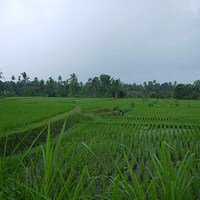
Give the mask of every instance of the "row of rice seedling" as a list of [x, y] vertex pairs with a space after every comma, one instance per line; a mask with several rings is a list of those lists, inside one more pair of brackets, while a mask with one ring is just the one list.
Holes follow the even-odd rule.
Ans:
[[[128, 121], [132, 123], [132, 121], [137, 122], [157, 123], [169, 121], [174, 121], [174, 124], [180, 123], [181, 124], [185, 124], [189, 123], [194, 125], [199, 123], [200, 114], [198, 111], [199, 106], [197, 101], [192, 101], [188, 102], [193, 106], [189, 108], [187, 101], [181, 101], [180, 106], [172, 108], [170, 107], [163, 108], [159, 106], [165, 100], [157, 100], [156, 106], [152, 108], [142, 104], [141, 99], [82, 99], [60, 98], [20, 98], [14, 97], [16, 98], [8, 98], [0, 100], [0, 107], [2, 111], [0, 114], [0, 121], [4, 118], [5, 122], [4, 130], [9, 130], [15, 128], [19, 128], [48, 118], [71, 110], [74, 106], [78, 105], [86, 109], [90, 109], [97, 108], [102, 106], [106, 106], [112, 110], [116, 105], [122, 108], [133, 103], [135, 104], [135, 108], [131, 112], [127, 112], [126, 116], [117, 118], [119, 119], [114, 119], [115, 122], [124, 122]], [[169, 102], [173, 101], [175, 100], [169, 100]]]
[[[0, 181], [5, 180], [3, 184], [0, 182], [0, 188], [5, 193], [0, 193], [0, 197], [9, 197], [15, 199], [27, 199], [102, 199], [198, 199], [200, 181], [199, 176], [200, 163], [199, 162], [199, 150], [200, 146], [199, 133], [199, 125], [195, 122], [191, 123], [181, 119], [176, 121], [177, 116], [166, 117], [153, 117], [149, 115], [142, 117], [137, 116], [133, 117], [124, 116], [116, 117], [107, 117], [97, 121], [85, 122], [84, 126], [77, 128], [71, 129], [66, 132], [62, 131], [63, 141], [61, 142], [59, 137], [55, 139], [55, 144], [51, 147], [49, 143], [50, 137], [50, 130], [49, 128], [46, 146], [39, 146], [29, 157], [27, 153], [19, 163], [21, 169], [15, 170], [15, 174], [10, 170], [5, 172], [5, 164], [1, 165]], [[9, 164], [18, 162], [18, 155], [14, 158], [9, 160]], [[13, 182], [8, 178], [14, 178]], [[3, 158], [3, 162], [0, 160], [2, 164], [6, 159]]]
[[4, 120], [4, 125], [3, 130], [4, 132], [13, 129], [18, 129], [31, 124], [34, 123], [44, 120], [59, 114], [67, 112], [73, 109], [74, 105], [69, 103], [56, 103], [49, 101], [42, 101], [39, 99], [37, 99], [35, 97], [35, 101], [31, 102], [27, 101], [19, 101], [16, 99], [1, 99], [0, 102], [1, 113], [0, 114], [0, 121]]
[[[69, 199], [75, 197], [82, 195], [87, 198], [104, 194], [104, 198], [111, 198], [113, 184], [119, 179], [120, 188], [123, 188], [124, 184], [130, 184], [130, 187], [134, 188], [137, 180], [133, 178], [133, 171], [140, 185], [144, 188], [151, 184], [153, 176], [157, 176], [158, 170], [162, 171], [157, 164], [157, 160], [154, 160], [153, 154], [160, 160], [168, 159], [169, 169], [174, 169], [174, 173], [178, 173], [182, 166], [178, 161], [191, 158], [187, 152], [190, 148], [189, 145], [183, 145], [184, 142], [192, 141], [191, 146], [196, 143], [186, 137], [190, 134], [195, 135], [195, 139], [199, 133], [199, 126], [188, 127], [189, 132], [183, 127], [172, 126], [169, 130], [167, 126], [152, 125], [148, 124], [144, 125], [139, 123], [138, 124], [122, 123], [118, 124], [108, 123], [90, 123], [83, 129], [74, 130], [73, 134], [67, 135], [62, 143], [61, 148], [56, 155], [52, 169], [57, 174], [57, 165], [59, 165], [59, 169], [58, 173], [62, 174], [61, 179], [54, 178], [49, 180], [47, 175], [43, 175], [47, 160], [45, 158], [44, 150], [42, 150], [43, 154], [36, 154], [38, 158], [30, 159], [30, 164], [24, 163], [25, 169], [24, 173], [18, 181], [25, 182], [27, 188], [35, 190], [38, 197], [42, 194], [49, 196], [60, 197], [59, 193], [67, 195]], [[194, 156], [189, 172], [188, 176], [193, 177], [199, 176], [199, 171], [200, 167], [198, 157]], [[166, 141], [172, 148], [172, 150], [166, 151], [164, 155], [162, 150], [162, 141]], [[39, 188], [39, 185], [43, 185], [45, 176], [45, 181], [48, 181], [55, 186], [50, 190], [51, 185], [47, 185], [46, 189]], [[190, 189], [196, 194], [198, 184], [195, 180]], [[160, 185], [155, 186], [156, 190], [162, 196]], [[198, 153], [199, 143], [191, 149]], [[67, 156], [63, 159], [64, 152], [67, 152]], [[63, 186], [69, 194], [63, 191]], [[180, 136], [183, 141], [180, 144]], [[73, 144], [77, 145], [71, 148]], [[59, 164], [61, 159], [63, 162]], [[85, 166], [87, 170], [84, 172]], [[82, 185], [78, 185], [80, 181]], [[81, 187], [80, 191], [77, 187]], [[102, 195], [99, 199], [103, 199]], [[190, 191], [187, 191], [189, 196]], [[135, 193], [133, 197], [137, 196]], [[120, 178], [116, 178], [120, 175]], [[117, 196], [121, 193], [120, 191]]]
[[128, 117], [118, 116], [109, 116], [105, 117], [105, 118], [108, 123], [114, 122], [117, 123], [136, 123], [153, 124], [166, 125], [170, 124], [171, 125], [175, 125], [179, 124], [184, 125], [190, 124], [191, 125], [197, 125], [199, 124], [199, 120], [197, 119], [193, 119], [187, 120], [189, 119], [173, 118], [157, 118], [141, 117], [143, 118], [138, 117], [134, 117], [126, 116]]
[[[182, 132], [174, 126], [171, 130], [168, 130], [166, 126], [162, 127], [154, 126], [150, 127], [149, 125], [145, 128], [139, 124], [131, 126], [130, 124], [125, 124], [115, 125], [117, 126], [106, 124], [101, 124], [90, 127], [83, 132], [81, 138], [84, 143], [89, 145], [97, 157], [101, 158], [98, 164], [99, 168], [103, 168], [105, 172], [105, 176], [109, 174], [108, 165], [111, 168], [112, 163], [110, 159], [110, 156], [116, 159], [119, 158], [122, 152], [126, 151], [128, 159], [132, 162], [136, 161], [144, 168], [149, 157], [147, 151], [148, 153], [148, 144], [151, 144], [153, 150], [156, 156], [161, 157], [160, 153], [161, 142], [165, 141], [174, 148], [175, 152], [173, 155], [175, 162], [182, 158], [189, 149], [196, 152], [198, 151], [197, 146], [193, 146], [194, 142], [190, 145], [194, 147], [190, 149], [187, 144], [190, 137], [187, 132]], [[87, 151], [84, 155], [86, 159], [87, 159], [91, 152]], [[124, 164], [122, 161], [119, 166], [123, 168]], [[180, 134], [182, 139], [182, 142], [180, 142]], [[102, 159], [100, 155], [104, 155]], [[120, 160], [123, 161], [123, 156]], [[95, 166], [90, 168], [94, 168], [95, 172]], [[176, 132], [172, 132], [173, 129]], [[76, 153], [74, 151], [74, 156]], [[93, 159], [90, 157], [91, 161]], [[95, 161], [90, 162], [94, 163]], [[103, 164], [106, 163], [106, 166]], [[77, 140], [77, 136], [75, 139]], [[72, 142], [76, 142], [75, 140]]]

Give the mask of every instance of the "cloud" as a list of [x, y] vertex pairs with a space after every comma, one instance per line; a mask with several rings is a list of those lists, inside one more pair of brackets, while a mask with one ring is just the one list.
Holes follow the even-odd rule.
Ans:
[[[15, 2], [9, 0], [0, 2], [0, 30], [0, 42], [1, 46], [0, 51], [1, 67], [8, 78], [13, 74], [17, 77], [22, 71], [26, 71], [32, 78], [36, 77], [47, 79], [50, 75], [56, 79], [60, 74], [65, 79], [69, 78], [70, 73], [77, 73], [80, 81], [86, 82], [89, 77], [99, 76], [102, 73], [106, 73], [127, 83], [140, 83], [155, 79], [161, 82], [165, 81], [192, 82], [198, 78], [199, 68], [200, 36], [200, 2], [195, 0], [172, 1], [174, 0], [164, 1], [155, 0], [147, 1], [143, 0], [137, 1], [108, 0], [94, 1], [90, 0], [82, 1], [75, 0], [71, 1], [51, 1], [37, 0], [32, 2], [23, 0]], [[190, 73], [190, 77], [186, 76]]]

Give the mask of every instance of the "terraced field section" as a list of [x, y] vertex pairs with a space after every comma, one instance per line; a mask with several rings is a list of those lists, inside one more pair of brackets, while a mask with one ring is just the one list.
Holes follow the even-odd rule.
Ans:
[[[181, 196], [182, 199], [185, 199], [199, 196], [200, 160], [200, 126], [197, 122], [182, 124], [183, 120], [177, 121], [176, 119], [161, 118], [163, 119], [153, 118], [116, 117], [110, 116], [104, 118], [104, 122], [91, 122], [81, 131], [74, 131], [74, 134], [69, 139], [71, 143], [77, 142], [79, 144], [73, 150], [68, 158], [67, 162], [71, 163], [76, 158], [74, 170], [74, 177], [79, 176], [80, 170], [87, 166], [91, 177], [106, 177], [106, 181], [99, 178], [93, 185], [94, 196], [97, 192], [107, 191], [108, 185], [112, 188], [113, 181], [122, 173], [125, 181], [133, 187], [133, 191], [126, 195], [126, 199], [137, 198], [134, 189], [134, 184], [133, 173], [135, 174], [141, 186], [145, 187], [150, 186], [152, 179], [159, 176], [158, 172], [163, 175], [164, 171], [164, 163], [163, 159], [166, 158], [166, 168], [170, 183], [170, 187], [174, 187], [174, 195], [175, 199]], [[158, 181], [156, 184], [156, 191], [157, 197], [166, 197], [165, 191], [162, 188], [162, 184]], [[80, 142], [87, 144], [90, 150], [86, 149]], [[162, 145], [166, 143], [166, 150], [163, 152]], [[121, 188], [125, 187], [123, 183]], [[95, 157], [91, 152], [95, 153]], [[181, 169], [185, 167], [185, 170]]]
[[[0, 184], [4, 193], [0, 193], [0, 197], [11, 197], [14, 199], [51, 199], [198, 199], [200, 191], [200, 101], [177, 101], [173, 100], [139, 99], [64, 99], [55, 99], [51, 102], [56, 109], [57, 104], [65, 105], [64, 112], [54, 117], [62, 120], [61, 124], [66, 123], [61, 132], [62, 125], [56, 126], [52, 128], [59, 121], [55, 120], [46, 129], [45, 134], [41, 131], [35, 132], [34, 137], [38, 137], [38, 140], [30, 139], [25, 151], [7, 155], [3, 153], [0, 177]], [[38, 141], [42, 135], [45, 135], [44, 140]], [[48, 117], [45, 117], [42, 121], [48, 122]], [[118, 106], [118, 110], [112, 111], [115, 106]], [[12, 136], [13, 129], [7, 132]], [[26, 132], [28, 138], [32, 134]], [[60, 135], [55, 130], [59, 129]], [[6, 135], [6, 129], [2, 132]], [[14, 134], [22, 134], [22, 131]], [[43, 102], [47, 100], [37, 100]], [[31, 143], [33, 147], [29, 149]], [[7, 147], [9, 150], [9, 141]]]

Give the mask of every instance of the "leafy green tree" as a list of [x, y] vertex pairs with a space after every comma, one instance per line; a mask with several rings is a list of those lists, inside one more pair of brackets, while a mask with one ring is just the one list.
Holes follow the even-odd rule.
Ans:
[[38, 89], [39, 87], [39, 81], [37, 77], [35, 77], [33, 81], [31, 83], [32, 86], [36, 88], [34, 89]]
[[186, 90], [186, 86], [183, 84], [178, 84], [175, 89], [175, 98], [179, 99], [183, 99], [187, 94]]
[[173, 87], [176, 88], [177, 84], [177, 81], [174, 81]]
[[161, 86], [160, 84], [158, 90], [156, 90], [156, 98], [168, 98], [172, 96], [172, 92], [171, 94], [173, 87], [172, 89], [172, 84], [171, 86], [168, 82], [164, 82], [166, 83], [162, 83]]
[[186, 93], [184, 98], [187, 99], [192, 99], [193, 90], [194, 86], [190, 84], [187, 84], [185, 85]]
[[4, 90], [2, 93], [3, 96], [6, 97], [12, 96], [12, 93], [8, 92], [10, 91]]
[[144, 81], [143, 86], [146, 90], [147, 85], [146, 81], [145, 83]]
[[197, 81], [194, 81], [193, 85], [192, 98], [193, 99], [200, 99], [200, 80], [195, 80]]
[[196, 91], [200, 91], [200, 80], [198, 80], [194, 81], [194, 84], [193, 84]]

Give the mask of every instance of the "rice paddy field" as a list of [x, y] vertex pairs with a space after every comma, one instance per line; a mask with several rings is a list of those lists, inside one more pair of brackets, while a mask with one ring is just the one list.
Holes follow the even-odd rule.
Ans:
[[[6, 199], [200, 199], [200, 102], [191, 100], [131, 99], [100, 99], [44, 98], [37, 98], [14, 98], [0, 99], [2, 128], [1, 135], [5, 145], [1, 153], [0, 171], [0, 197]], [[16, 143], [16, 147], [9, 155], [5, 154], [9, 149], [9, 136], [20, 134], [20, 129], [22, 134], [26, 127], [34, 127], [44, 122], [48, 125], [36, 134], [34, 139], [26, 141], [27, 150], [17, 151], [18, 145], [23, 145], [23, 138], [20, 144]], [[62, 116], [64, 115], [66, 119], [63, 126], [57, 127], [60, 132], [52, 137], [51, 118]], [[36, 143], [46, 129], [44, 142]], [[29, 131], [24, 137], [29, 138], [33, 132]], [[73, 124], [66, 128], [69, 122]], [[117, 110], [112, 112], [117, 105]], [[81, 119], [76, 122], [75, 118]], [[76, 117], [71, 118], [71, 114]]]

